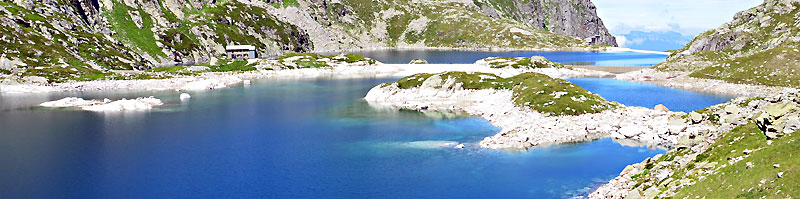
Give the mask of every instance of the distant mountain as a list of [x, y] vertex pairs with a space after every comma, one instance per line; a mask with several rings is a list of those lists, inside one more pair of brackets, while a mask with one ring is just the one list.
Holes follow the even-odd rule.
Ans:
[[[692, 36], [686, 36], [674, 31], [662, 32], [654, 32], [632, 31], [630, 33], [626, 34], [617, 35], [619, 43], [624, 47], [628, 48], [644, 50], [660, 51], [675, 50], [681, 48], [691, 41]], [[621, 40], [623, 36], [624, 40], [624, 44]]]
[[654, 68], [666, 71], [687, 71], [691, 72], [690, 76], [699, 78], [716, 79], [736, 83], [776, 86], [800, 87], [800, 0], [766, 0], [763, 4], [736, 14], [733, 21], [724, 24], [716, 29], [710, 30], [697, 36], [687, 45], [672, 55], [663, 63]]
[[596, 14], [594, 5], [588, 0], [393, 0], [68, 0], [2, 0], [0, 7], [0, 76], [44, 77], [51, 81], [67, 81], [82, 76], [97, 74], [111, 70], [149, 69], [154, 67], [202, 63], [224, 54], [226, 45], [247, 44], [256, 46], [263, 56], [294, 52], [349, 50], [370, 48], [422, 47], [538, 49], [590, 48], [583, 42], [588, 36], [601, 35], [600, 43], [612, 45], [616, 44]]

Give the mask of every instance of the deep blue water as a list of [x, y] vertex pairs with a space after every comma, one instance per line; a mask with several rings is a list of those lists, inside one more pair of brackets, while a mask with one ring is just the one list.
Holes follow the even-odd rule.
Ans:
[[520, 57], [543, 56], [552, 61], [567, 64], [578, 65], [601, 66], [652, 66], [662, 62], [668, 55], [628, 52], [549, 52], [527, 51], [496, 52], [478, 51], [441, 51], [419, 50], [380, 50], [378, 51], [358, 51], [354, 52], [380, 61], [384, 63], [395, 64], [405, 64], [414, 59], [424, 59], [433, 64], [471, 64], [478, 60], [490, 57]]
[[729, 101], [734, 97], [730, 96], [707, 94], [672, 88], [659, 86], [653, 84], [627, 81], [620, 81], [608, 78], [574, 78], [568, 80], [594, 93], [599, 94], [608, 100], [615, 101], [630, 106], [639, 106], [651, 108], [659, 104], [663, 104], [671, 110], [676, 111], [689, 112], [705, 108], [714, 105]]
[[[485, 120], [472, 117], [438, 118], [415, 112], [373, 108], [361, 99], [372, 86], [395, 79], [319, 80], [299, 81], [259, 81], [248, 87], [240, 87], [204, 92], [193, 92], [190, 102], [180, 103], [177, 92], [95, 92], [0, 96], [0, 198], [457, 198], [566, 198], [582, 194], [616, 176], [626, 165], [639, 162], [664, 150], [622, 146], [608, 139], [585, 143], [538, 148], [522, 152], [509, 152], [480, 149], [474, 143], [499, 131]], [[97, 113], [63, 109], [36, 108], [32, 105], [69, 96], [117, 99], [151, 95], [161, 98], [167, 105], [149, 112]], [[632, 92], [628, 98], [618, 98], [625, 104], [634, 105], [644, 102], [631, 99], [654, 97], [643, 93], [664, 92], [666, 96], [683, 91], [638, 84], [620, 84], [635, 87], [648, 92]], [[467, 143], [467, 150], [435, 146], [440, 140]], [[584, 87], [605, 82], [582, 79]], [[709, 97], [699, 94], [693, 97]]]

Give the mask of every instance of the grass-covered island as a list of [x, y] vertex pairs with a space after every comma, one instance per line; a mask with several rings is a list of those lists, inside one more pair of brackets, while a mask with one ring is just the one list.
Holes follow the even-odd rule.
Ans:
[[693, 134], [709, 127], [702, 124], [695, 125], [685, 122], [676, 122], [675, 127], [668, 129], [669, 121], [681, 121], [684, 114], [638, 107], [626, 107], [615, 102], [609, 101], [568, 81], [537, 73], [525, 73], [505, 78], [490, 73], [447, 72], [434, 74], [418, 74], [406, 77], [392, 83], [387, 83], [374, 87], [364, 98], [375, 106], [392, 107], [411, 110], [459, 112], [485, 118], [501, 129], [501, 132], [480, 142], [482, 148], [519, 150], [532, 148], [536, 146], [585, 141], [608, 137], [667, 147], [677, 145], [677, 141], [684, 137], [689, 140], [694, 140]]
[[546, 75], [537, 73], [525, 73], [507, 78], [502, 78], [494, 74], [484, 73], [447, 72], [438, 74], [418, 74], [406, 77], [392, 84], [386, 84], [382, 86], [396, 86], [402, 89], [425, 87], [434, 88], [477, 90], [485, 89], [508, 90], [512, 91], [514, 104], [521, 107], [527, 107], [533, 110], [550, 115], [578, 115], [586, 113], [596, 113], [618, 107], [617, 103], [611, 102], [576, 85], [565, 80], [552, 78]]

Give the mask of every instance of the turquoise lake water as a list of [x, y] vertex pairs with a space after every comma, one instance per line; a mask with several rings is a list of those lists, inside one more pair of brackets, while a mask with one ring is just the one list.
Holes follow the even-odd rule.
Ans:
[[608, 100], [619, 102], [625, 105], [652, 108], [659, 104], [663, 104], [672, 111], [690, 112], [729, 101], [735, 97], [732, 96], [707, 94], [660, 86], [648, 83], [621, 81], [605, 78], [573, 78], [568, 80], [594, 93], [599, 94]]
[[[566, 198], [583, 195], [614, 177], [627, 165], [638, 162], [665, 151], [640, 147], [626, 147], [607, 139], [584, 143], [536, 148], [529, 151], [510, 152], [479, 149], [475, 143], [500, 131], [483, 119], [473, 117], [435, 118], [411, 111], [397, 111], [371, 107], [361, 99], [375, 85], [397, 79], [367, 79], [333, 80], [319, 79], [300, 81], [258, 81], [247, 87], [242, 86], [205, 92], [192, 92], [190, 101], [183, 103], [178, 100], [179, 92], [90, 92], [0, 96], [0, 198], [458, 198]], [[63, 109], [36, 108], [32, 105], [69, 96], [89, 98], [130, 98], [151, 95], [164, 100], [166, 105], [148, 112], [97, 113]], [[668, 92], [686, 92], [638, 84], [622, 84], [647, 91]], [[467, 149], [436, 146], [443, 141], [467, 143]], [[603, 85], [603, 80], [579, 80], [582, 86]], [[631, 106], [641, 102], [632, 97], [618, 99]], [[717, 99], [713, 95], [696, 94], [694, 98]]]
[[414, 59], [424, 59], [433, 64], [471, 64], [478, 60], [490, 57], [520, 57], [543, 56], [549, 60], [556, 62], [573, 65], [600, 66], [652, 66], [661, 62], [667, 58], [667, 55], [646, 53], [628, 52], [558, 52], [524, 51], [493, 52], [481, 51], [441, 51], [419, 50], [379, 50], [377, 51], [359, 51], [351, 52], [373, 58], [384, 63], [397, 64], [405, 64]]

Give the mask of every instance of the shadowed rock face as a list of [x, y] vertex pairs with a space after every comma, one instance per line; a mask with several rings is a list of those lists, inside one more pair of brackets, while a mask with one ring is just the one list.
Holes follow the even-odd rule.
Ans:
[[597, 44], [605, 44], [613, 46], [617, 46], [615, 37], [609, 33], [602, 21], [597, 15], [595, 5], [589, 0], [534, 0], [530, 1], [520, 0], [478, 0], [480, 8], [487, 15], [494, 18], [507, 18], [527, 23], [536, 28], [559, 34], [563, 34], [583, 38], [588, 38], [599, 34], [600, 38]]

